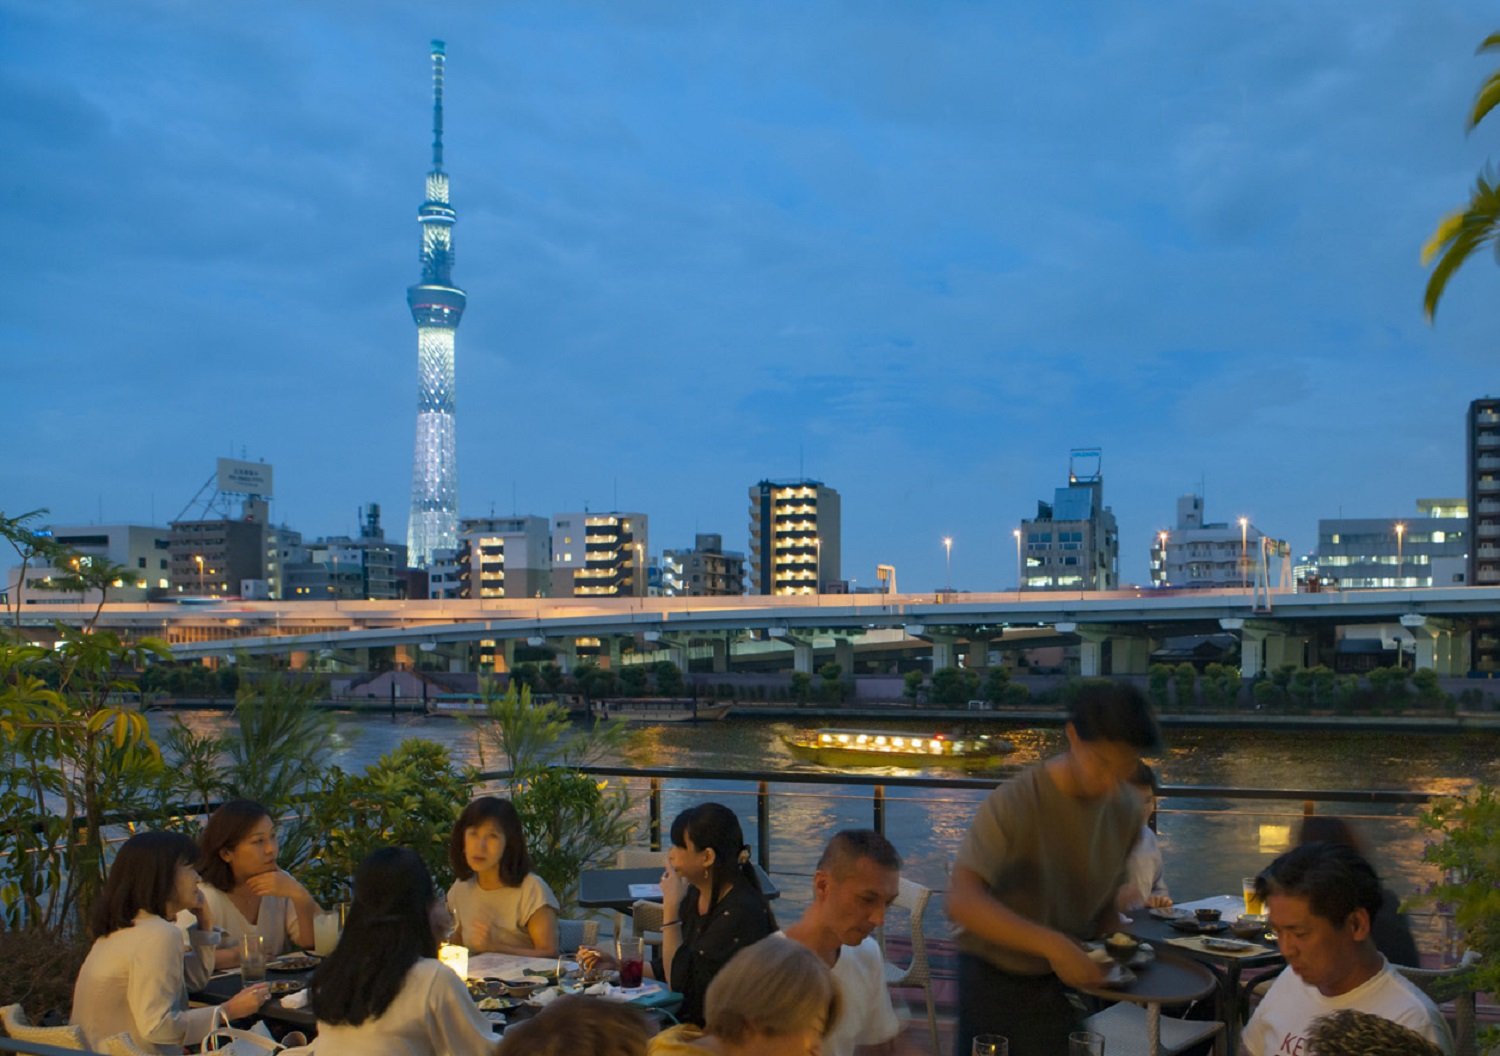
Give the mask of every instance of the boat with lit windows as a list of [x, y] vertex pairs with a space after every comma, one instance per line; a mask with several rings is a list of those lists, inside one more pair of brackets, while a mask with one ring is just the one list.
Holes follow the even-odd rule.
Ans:
[[816, 730], [799, 730], [783, 733], [782, 740], [797, 758], [828, 766], [874, 766], [949, 767], [976, 770], [995, 768], [1015, 746], [1002, 738], [985, 735], [898, 733], [870, 730], [825, 728]]

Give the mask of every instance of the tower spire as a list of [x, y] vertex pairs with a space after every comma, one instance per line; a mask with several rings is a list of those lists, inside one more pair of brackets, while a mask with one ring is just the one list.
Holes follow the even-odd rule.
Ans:
[[424, 568], [432, 563], [435, 551], [457, 547], [457, 508], [455, 334], [466, 305], [466, 293], [453, 284], [453, 229], [457, 216], [449, 201], [449, 178], [442, 168], [442, 116], [445, 58], [444, 42], [432, 41], [434, 109], [433, 116], [433, 167], [426, 177], [426, 195], [417, 218], [422, 227], [420, 283], [409, 288], [407, 298], [418, 333], [418, 402], [408, 539], [408, 561]]
[[445, 58], [445, 41], [433, 40], [431, 55], [433, 66], [433, 93], [434, 97], [433, 116], [433, 170], [440, 173], [443, 164], [442, 149], [444, 74]]

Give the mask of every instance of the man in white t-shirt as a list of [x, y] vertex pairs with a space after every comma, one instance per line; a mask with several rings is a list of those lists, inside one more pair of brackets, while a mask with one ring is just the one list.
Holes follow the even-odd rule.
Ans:
[[1454, 1050], [1451, 1034], [1435, 1006], [1417, 987], [1398, 973], [1375, 948], [1369, 923], [1382, 901], [1380, 882], [1371, 866], [1352, 849], [1331, 843], [1308, 843], [1281, 856], [1256, 878], [1256, 891], [1262, 898], [1289, 968], [1278, 976], [1242, 1032], [1242, 1047], [1246, 1056], [1303, 1056], [1315, 1021], [1344, 1009], [1370, 1013], [1411, 1029], [1451, 1055]]
[[834, 1030], [823, 1040], [823, 1056], [880, 1056], [897, 1053], [895, 1039], [901, 1030], [885, 981], [882, 953], [872, 934], [882, 924], [887, 908], [899, 894], [901, 858], [889, 841], [872, 830], [842, 830], [831, 838], [814, 872], [813, 900], [800, 919], [780, 933], [810, 948], [829, 965], [842, 993], [842, 1010]]

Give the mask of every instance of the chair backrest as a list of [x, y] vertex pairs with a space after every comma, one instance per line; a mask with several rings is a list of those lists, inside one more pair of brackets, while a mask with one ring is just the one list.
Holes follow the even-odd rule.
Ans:
[[0, 1008], [0, 1021], [7, 1035], [16, 1040], [70, 1049], [84, 1050], [86, 1046], [82, 1029], [73, 1025], [46, 1027], [31, 1025], [19, 1003]]
[[660, 867], [665, 865], [665, 851], [642, 848], [627, 848], [617, 852], [616, 856], [615, 867], [622, 869]]
[[1458, 964], [1449, 968], [1427, 969], [1397, 965], [1393, 965], [1401, 975], [1413, 983], [1437, 1005], [1452, 1001], [1454, 1007], [1456, 1056], [1473, 1056], [1477, 1051], [1476, 997], [1473, 979], [1473, 969], [1480, 957], [1472, 950], [1466, 952]]
[[637, 900], [632, 906], [632, 927], [635, 935], [643, 935], [647, 932], [661, 932], [663, 921], [663, 903], [644, 900]]
[[902, 877], [899, 884], [899, 892], [893, 905], [909, 913], [912, 956], [911, 962], [905, 970], [902, 983], [912, 985], [923, 985], [929, 980], [930, 972], [923, 921], [923, 916], [931, 894], [931, 890], [914, 881]]
[[567, 919], [559, 919], [558, 924], [558, 938], [560, 951], [567, 953], [575, 951], [581, 946], [594, 946], [598, 939], [599, 922], [595, 920]]
[[136, 1044], [132, 1036], [128, 1033], [119, 1033], [105, 1038], [100, 1045], [100, 1052], [106, 1056], [155, 1056], [154, 1050], [147, 1050]]

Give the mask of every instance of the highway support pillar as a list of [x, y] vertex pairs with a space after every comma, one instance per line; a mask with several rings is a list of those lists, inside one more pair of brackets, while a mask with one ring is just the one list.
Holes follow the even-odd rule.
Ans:
[[646, 631], [643, 635], [644, 640], [659, 650], [667, 653], [667, 657], [684, 675], [688, 672], [690, 659], [689, 640], [681, 636], [664, 634], [658, 631]]
[[794, 672], [810, 674], [814, 674], [815, 652], [814, 645], [812, 639], [792, 638], [788, 637], [788, 641], [792, 644], [794, 661], [793, 666]]
[[[1467, 673], [1467, 635], [1457, 632], [1451, 621], [1409, 613], [1400, 618], [1401, 625], [1411, 631], [1416, 643], [1415, 665], [1416, 669], [1430, 669], [1440, 676], [1450, 676]], [[1460, 657], [1455, 654], [1462, 654], [1463, 667], [1455, 666]]]
[[1247, 681], [1284, 666], [1303, 667], [1307, 637], [1286, 634], [1287, 625], [1279, 622], [1232, 617], [1219, 619], [1220, 625], [1224, 630], [1238, 632], [1241, 639], [1241, 656], [1240, 671], [1242, 679]]
[[1098, 677], [1108, 675], [1143, 675], [1148, 672], [1151, 641], [1149, 634], [1135, 628], [1104, 624], [1081, 624], [1064, 622], [1055, 625], [1058, 632], [1078, 634], [1080, 677]]
[[512, 672], [515, 667], [515, 653], [518, 639], [506, 638], [499, 641], [496, 648], [493, 652], [493, 669], [496, 674]]
[[834, 642], [834, 661], [840, 668], [842, 681], [852, 684], [854, 676], [855, 652], [853, 639], [846, 637], [835, 637]]
[[731, 649], [730, 639], [728, 635], [717, 635], [711, 639], [712, 659], [712, 672], [716, 674], [726, 674], [729, 669], [729, 661]]
[[555, 661], [560, 669], [565, 674], [571, 674], [576, 668], [578, 664], [578, 645], [576, 639], [566, 638], [560, 640], [555, 656]]
[[394, 648], [393, 665], [395, 670], [404, 671], [411, 671], [416, 669], [415, 657], [413, 647], [405, 644], [396, 644]]

